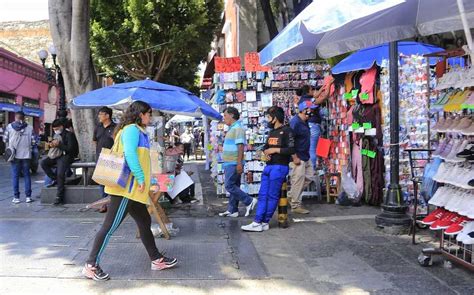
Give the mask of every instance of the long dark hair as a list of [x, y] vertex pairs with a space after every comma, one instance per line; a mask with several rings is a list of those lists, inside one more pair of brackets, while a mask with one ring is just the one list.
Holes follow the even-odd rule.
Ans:
[[114, 133], [114, 136], [122, 129], [126, 126], [130, 124], [135, 124], [142, 125], [140, 114], [146, 114], [146, 113], [151, 111], [151, 109], [150, 105], [142, 101], [134, 101], [125, 111], [120, 122], [117, 126]]

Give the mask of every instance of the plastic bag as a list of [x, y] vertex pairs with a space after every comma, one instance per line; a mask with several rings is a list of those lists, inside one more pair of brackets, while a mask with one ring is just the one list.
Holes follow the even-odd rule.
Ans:
[[346, 193], [349, 198], [350, 199], [358, 201], [360, 199], [360, 195], [358, 191], [356, 183], [352, 177], [350, 172], [348, 171], [347, 166], [342, 167], [341, 178], [341, 182], [342, 190]]

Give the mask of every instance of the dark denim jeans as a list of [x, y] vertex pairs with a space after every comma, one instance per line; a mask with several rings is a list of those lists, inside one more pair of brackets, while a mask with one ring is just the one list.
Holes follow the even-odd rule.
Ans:
[[236, 165], [229, 165], [224, 167], [225, 177], [225, 189], [229, 192], [230, 196], [228, 207], [228, 212], [233, 213], [238, 212], [238, 207], [239, 201], [244, 203], [247, 206], [251, 204], [252, 198], [248, 194], [244, 192], [240, 189], [241, 179], [241, 175], [237, 173]]
[[32, 192], [31, 187], [30, 164], [30, 159], [15, 159], [11, 164], [12, 172], [12, 176], [14, 192], [14, 197], [19, 199], [20, 195], [19, 188], [20, 173], [23, 173], [25, 189], [25, 193], [26, 197], [31, 197]]

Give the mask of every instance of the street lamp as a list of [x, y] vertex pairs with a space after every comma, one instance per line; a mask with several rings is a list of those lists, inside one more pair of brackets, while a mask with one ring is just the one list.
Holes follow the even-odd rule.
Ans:
[[[67, 118], [66, 100], [64, 82], [60, 66], [56, 63], [57, 52], [55, 47], [52, 43], [48, 47], [49, 52], [53, 58], [54, 69], [50, 68], [45, 65], [46, 60], [48, 57], [48, 52], [45, 48], [38, 51], [38, 55], [47, 74], [47, 78], [49, 82], [56, 82], [59, 87], [60, 94], [59, 99], [59, 106], [57, 114], [58, 118], [63, 120]], [[56, 73], [56, 79], [52, 75], [53, 71]]]

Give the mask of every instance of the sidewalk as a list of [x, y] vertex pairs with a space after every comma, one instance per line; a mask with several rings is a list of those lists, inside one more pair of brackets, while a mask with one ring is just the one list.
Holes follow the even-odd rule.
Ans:
[[[151, 271], [146, 253], [139, 240], [135, 238], [136, 227], [129, 216], [114, 234], [104, 255], [102, 267], [111, 274], [111, 281], [99, 283], [83, 279], [80, 273], [81, 267], [104, 215], [93, 211], [80, 212], [81, 205], [68, 205], [57, 207], [36, 203], [11, 205], [8, 166], [0, 164], [2, 192], [0, 198], [0, 294], [72, 294], [256, 294], [390, 294], [474, 294], [473, 275], [456, 266], [451, 269], [444, 268], [438, 257], [434, 266], [425, 269], [418, 265], [417, 256], [429, 243], [412, 246], [409, 236], [388, 236], [375, 229], [374, 216], [380, 212], [379, 208], [369, 207], [348, 208], [311, 202], [308, 206], [312, 211], [309, 216], [293, 216], [289, 229], [278, 229], [274, 219], [271, 224], [271, 230], [263, 233], [242, 233], [239, 226], [250, 222], [251, 218], [219, 218], [216, 213], [226, 209], [225, 199], [217, 199], [211, 178], [201, 162], [186, 163], [186, 170], [195, 172], [192, 177], [196, 182], [196, 197], [203, 200], [203, 204], [178, 204], [168, 212], [172, 220], [180, 229], [179, 235], [169, 241], [157, 239], [158, 247], [181, 260], [177, 268], [160, 272]], [[39, 195], [40, 184], [36, 184], [35, 195]]]

